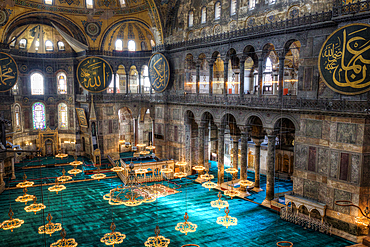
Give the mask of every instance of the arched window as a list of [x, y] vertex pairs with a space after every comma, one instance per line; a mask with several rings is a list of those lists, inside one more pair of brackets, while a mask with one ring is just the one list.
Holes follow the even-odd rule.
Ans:
[[128, 43], [128, 51], [136, 51], [136, 45], [134, 40], [129, 40]]
[[19, 48], [21, 49], [25, 49], [27, 46], [27, 40], [24, 38], [20, 40], [19, 44]]
[[107, 93], [114, 93], [115, 78], [114, 74], [113, 73], [112, 79], [107, 89]]
[[15, 47], [16, 41], [16, 37], [12, 37], [11, 42], [9, 45], [11, 47]]
[[60, 51], [64, 51], [65, 50], [65, 46], [63, 42], [61, 41], [58, 41], [57, 43], [59, 52]]
[[53, 4], [53, 0], [45, 0], [45, 4], [52, 5]]
[[231, 15], [235, 15], [236, 14], [236, 10], [237, 0], [231, 0], [230, 7], [230, 13]]
[[276, 0], [269, 0], [269, 4], [275, 4], [276, 2]]
[[141, 44], [141, 50], [143, 51], [148, 50], [147, 47], [147, 45], [145, 41], [142, 41]]
[[63, 72], [61, 72], [57, 74], [58, 92], [60, 94], [67, 94], [67, 78], [65, 73]]
[[32, 108], [33, 118], [33, 128], [36, 129], [45, 129], [46, 124], [45, 123], [45, 108], [44, 104], [38, 102], [34, 104]]
[[115, 43], [115, 50], [120, 51], [124, 50], [123, 49], [123, 41], [121, 39], [117, 39]]
[[17, 83], [13, 86], [12, 90], [12, 94], [14, 95], [18, 95], [19, 93], [18, 80]]
[[120, 3], [121, 7], [125, 7], [126, 5], [125, 0], [120, 0]]
[[263, 73], [263, 94], [272, 94], [273, 92], [273, 83], [274, 85], [273, 78], [273, 74], [272, 76], [273, 68], [271, 58], [267, 57], [265, 65], [265, 69]]
[[201, 22], [202, 24], [206, 23], [207, 19], [207, 16], [206, 7], [203, 7], [201, 11]]
[[43, 95], [44, 93], [44, 79], [42, 74], [38, 73], [33, 73], [31, 76], [31, 94], [34, 95]]
[[58, 128], [61, 129], [67, 129], [68, 127], [68, 122], [67, 105], [64, 103], [60, 103], [58, 106], [58, 123], [59, 121]]
[[15, 113], [14, 117], [15, 123], [15, 127], [18, 129], [20, 126], [20, 106], [18, 105], [16, 105], [14, 109], [14, 113]]
[[48, 39], [45, 43], [45, 47], [46, 51], [53, 51], [53, 43], [49, 40]]
[[93, 0], [86, 0], [86, 7], [89, 8], [93, 8]]
[[35, 50], [37, 51], [38, 50], [40, 45], [39, 41], [38, 39], [35, 43]]
[[152, 47], [155, 47], [155, 43], [154, 40], [150, 40], [150, 43]]
[[215, 5], [215, 18], [216, 20], [220, 19], [221, 15], [221, 3], [219, 2], [218, 1]]
[[188, 18], [189, 18], [188, 22], [188, 26], [191, 27], [193, 26], [193, 11], [190, 11], [189, 14]]
[[150, 91], [150, 86], [151, 88], [149, 77], [148, 70], [148, 66], [146, 65], [144, 65], [142, 69], [143, 82], [144, 88], [144, 93], [149, 93]]
[[256, 0], [249, 0], [249, 9], [254, 9], [256, 4]]

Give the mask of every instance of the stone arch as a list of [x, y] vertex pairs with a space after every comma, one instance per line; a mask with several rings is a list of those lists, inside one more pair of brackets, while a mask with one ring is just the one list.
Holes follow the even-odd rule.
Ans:
[[300, 126], [298, 120], [294, 117], [290, 115], [278, 115], [274, 117], [272, 121], [274, 128], [278, 128], [279, 120], [284, 119], [284, 118], [290, 120], [294, 125], [295, 130], [298, 131]]
[[210, 117], [214, 120], [215, 119], [214, 116], [214, 112], [213, 114], [211, 110], [210, 112], [207, 108], [206, 110], [203, 110], [200, 114], [201, 121], [202, 120], [209, 120], [209, 116]]
[[257, 118], [261, 120], [263, 128], [264, 127], [268, 126], [267, 125], [265, 117], [261, 114], [257, 112], [252, 112], [254, 113], [249, 113], [244, 117], [243, 124], [244, 122], [246, 126], [247, 126], [254, 123], [252, 122]]
[[232, 135], [235, 135], [240, 134], [240, 130], [238, 127], [237, 122], [235, 116], [231, 113], [228, 112], [223, 114], [221, 120], [221, 126], [226, 128], [229, 127], [231, 136]]
[[261, 117], [255, 114], [250, 116], [247, 119], [246, 125], [250, 127], [251, 127], [251, 137], [258, 139], [263, 139], [264, 137], [264, 126], [266, 126], [263, 122]]

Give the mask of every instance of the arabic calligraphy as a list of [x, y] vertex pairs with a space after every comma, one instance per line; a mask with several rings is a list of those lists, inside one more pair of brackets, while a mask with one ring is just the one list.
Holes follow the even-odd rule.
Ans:
[[163, 54], [159, 53], [155, 53], [151, 58], [149, 64], [149, 76], [152, 88], [157, 92], [161, 92], [165, 90], [167, 88], [169, 81], [170, 73], [169, 64], [167, 60]]
[[79, 125], [82, 127], [87, 127], [87, 122], [84, 109], [82, 108], [76, 108], [76, 111], [79, 122]]
[[112, 77], [113, 72], [110, 65], [104, 60], [98, 57], [89, 57], [80, 62], [77, 69], [77, 78], [81, 86], [90, 92], [101, 92], [107, 89], [112, 80], [113, 76]]
[[325, 83], [333, 90], [340, 93], [349, 95], [360, 94], [370, 90], [370, 78], [368, 71], [370, 68], [370, 25], [358, 23], [345, 26], [337, 30], [332, 34], [328, 38], [322, 46], [319, 56], [319, 68], [320, 74]]
[[16, 63], [12, 57], [5, 53], [0, 53], [0, 92], [4, 92], [8, 91], [13, 88], [13, 87], [16, 83], [18, 79], [18, 68]]

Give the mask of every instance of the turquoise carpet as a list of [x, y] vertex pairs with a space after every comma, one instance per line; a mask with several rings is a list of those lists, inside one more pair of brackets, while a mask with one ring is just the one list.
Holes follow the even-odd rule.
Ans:
[[[54, 222], [62, 223], [62, 213], [63, 215], [63, 224], [67, 233], [67, 238], [75, 238], [79, 245], [87, 247], [96, 246], [106, 246], [99, 240], [106, 233], [110, 232], [109, 226], [112, 220], [112, 215], [118, 231], [128, 236], [121, 245], [115, 246], [142, 247], [147, 238], [154, 235], [154, 230], [157, 223], [160, 227], [161, 234], [172, 241], [169, 246], [178, 247], [189, 243], [197, 244], [203, 247], [225, 247], [276, 246], [277, 241], [285, 240], [293, 242], [295, 247], [341, 247], [353, 244], [340, 238], [304, 229], [291, 223], [280, 220], [279, 215], [272, 211], [250, 202], [240, 199], [222, 198], [230, 203], [230, 216], [238, 217], [238, 225], [226, 228], [216, 223], [217, 217], [224, 216], [224, 212], [210, 206], [210, 201], [216, 200], [218, 191], [206, 189], [189, 179], [172, 180], [180, 186], [181, 193], [159, 198], [156, 203], [144, 204], [137, 207], [111, 206], [102, 196], [121, 183], [117, 177], [98, 181], [86, 181], [66, 184], [67, 188], [63, 193], [56, 194], [48, 191], [46, 186], [30, 188], [28, 193], [38, 196], [38, 202], [43, 201], [47, 209], [36, 214], [28, 213], [24, 210], [24, 203], [14, 202], [15, 198], [23, 193], [20, 189], [7, 190], [0, 195], [0, 221], [6, 220], [10, 202], [16, 218], [22, 219], [26, 222], [13, 232], [0, 230], [0, 246], [20, 246], [24, 247], [47, 246], [61, 238], [58, 232], [51, 236], [38, 234], [37, 230], [39, 226], [43, 225], [48, 212], [52, 214]], [[197, 232], [185, 235], [175, 230], [176, 223], [183, 222], [185, 210], [189, 215], [189, 221], [198, 225]], [[46, 176], [54, 176], [53, 169], [57, 170], [61, 168], [49, 168]], [[40, 173], [39, 169], [32, 169], [36, 178]], [[17, 174], [18, 178], [23, 174]], [[195, 175], [189, 178], [194, 179]]]

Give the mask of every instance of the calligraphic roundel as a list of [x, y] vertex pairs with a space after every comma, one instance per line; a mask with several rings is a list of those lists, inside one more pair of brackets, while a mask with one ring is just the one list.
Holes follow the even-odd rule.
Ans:
[[85, 89], [90, 92], [94, 93], [98, 93], [103, 91], [107, 89], [112, 81], [113, 76], [113, 72], [110, 64], [103, 59], [98, 57], [88, 57], [80, 62], [77, 68], [77, 79], [80, 85]]
[[149, 62], [149, 77], [151, 84], [152, 88], [157, 92], [163, 92], [167, 87], [169, 82], [170, 74], [170, 69], [169, 64], [166, 58], [163, 54], [159, 53], [154, 53], [156, 54], [153, 54]]
[[18, 78], [18, 67], [15, 61], [12, 57], [5, 53], [0, 52], [0, 92], [5, 92], [11, 90], [17, 82]]
[[336, 92], [347, 95], [354, 95], [363, 93], [370, 90], [370, 25], [359, 23], [344, 26], [331, 34], [324, 43], [320, 51], [318, 64], [320, 75], [326, 85]]

